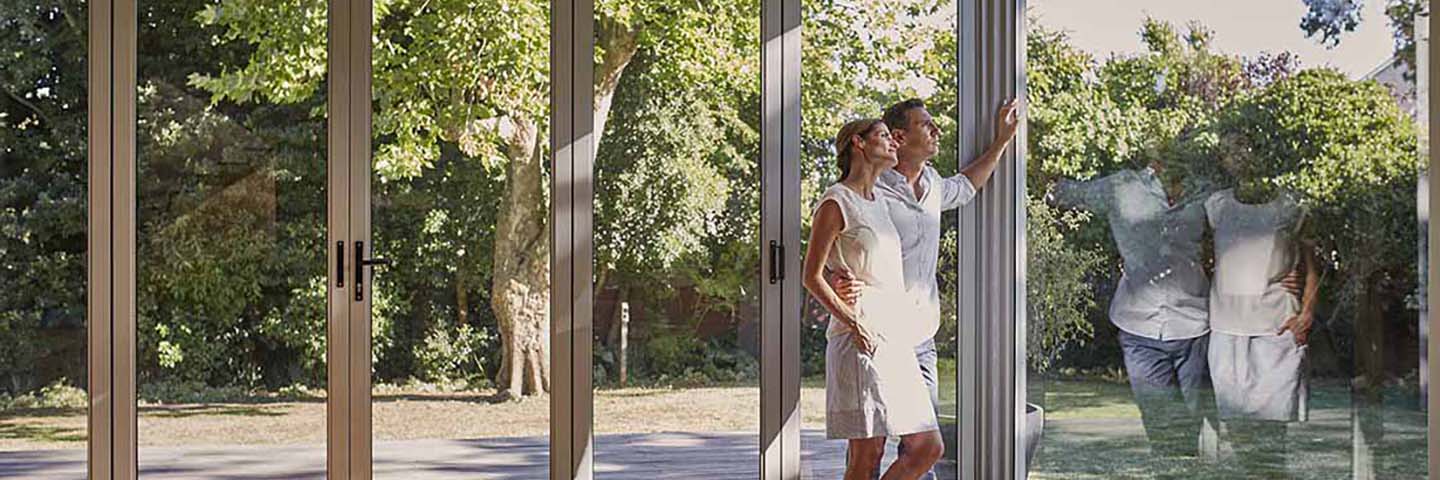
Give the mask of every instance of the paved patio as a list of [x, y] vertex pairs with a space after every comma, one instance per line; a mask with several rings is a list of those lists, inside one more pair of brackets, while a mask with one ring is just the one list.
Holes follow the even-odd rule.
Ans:
[[[658, 433], [598, 436], [596, 443], [595, 466], [597, 477], [609, 479], [758, 479], [758, 437], [752, 433]], [[548, 440], [543, 437], [460, 440], [420, 440], [376, 443], [374, 450], [376, 478], [411, 479], [545, 479], [548, 473]], [[246, 447], [142, 448], [140, 452], [141, 475], [147, 479], [219, 480], [224, 479], [324, 479], [324, 449], [319, 446]], [[84, 479], [85, 459], [83, 450], [55, 450], [51, 451], [0, 452], [0, 478], [51, 479]], [[840, 479], [844, 460], [844, 442], [825, 440], [822, 430], [802, 432], [803, 476], [808, 479]], [[954, 478], [954, 464], [942, 465], [941, 478]], [[894, 459], [891, 447], [885, 463]]]

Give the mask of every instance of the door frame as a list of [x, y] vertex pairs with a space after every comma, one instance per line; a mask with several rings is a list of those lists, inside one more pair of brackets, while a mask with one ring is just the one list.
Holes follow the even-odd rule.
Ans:
[[[135, 148], [137, 0], [90, 0], [88, 15], [88, 159], [87, 353], [89, 392], [87, 467], [91, 478], [126, 480], [136, 478]], [[550, 478], [593, 479], [593, 402], [591, 373], [594, 157], [592, 138], [594, 0], [551, 0], [552, 226], [552, 386]], [[1022, 125], [1014, 150], [975, 204], [957, 212], [961, 227], [959, 316], [959, 444], [962, 478], [1025, 478], [1025, 468], [1016, 448], [1024, 428], [1025, 296], [1024, 193], [1025, 130]], [[335, 246], [370, 240], [371, 1], [329, 0], [327, 159], [327, 263], [331, 266], [354, 253]], [[799, 272], [801, 218], [799, 165], [801, 0], [762, 0], [762, 219], [761, 246], [774, 239], [787, 247], [783, 271]], [[370, 410], [370, 303], [353, 301], [333, 268], [329, 268], [327, 335], [327, 468], [333, 478], [370, 479], [373, 453]], [[958, 38], [961, 158], [971, 158], [990, 129], [990, 106], [1024, 91], [1025, 0], [960, 1]], [[802, 292], [798, 275], [788, 275], [774, 287], [762, 282], [761, 478], [799, 479], [799, 326]], [[1430, 472], [1440, 471], [1440, 395], [1427, 395]], [[1440, 298], [1440, 271], [1428, 269], [1428, 298]], [[1429, 229], [1429, 258], [1440, 256], [1440, 229]], [[1432, 51], [1422, 59], [1432, 79], [1440, 70]], [[1440, 341], [1427, 340], [1426, 358], [1440, 358]], [[1430, 151], [1430, 181], [1435, 181], [1440, 158]], [[1430, 309], [1427, 325], [1440, 328], [1440, 309]], [[1424, 108], [1440, 109], [1440, 101], [1431, 95]], [[1437, 366], [1426, 361], [1424, 371], [1432, 379]], [[1429, 197], [1430, 209], [1440, 209], [1440, 196]], [[1430, 124], [1430, 136], [1440, 136], [1440, 126]], [[762, 251], [766, 269], [775, 260]]]

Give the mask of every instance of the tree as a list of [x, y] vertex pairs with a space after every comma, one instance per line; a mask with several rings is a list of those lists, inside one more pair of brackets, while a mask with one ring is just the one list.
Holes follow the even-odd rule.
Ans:
[[[1327, 47], [1333, 47], [1339, 44], [1344, 33], [1352, 31], [1363, 21], [1361, 13], [1365, 2], [1357, 0], [1302, 0], [1308, 8], [1301, 20], [1300, 27], [1308, 37], [1319, 36], [1321, 44]], [[1413, 77], [1416, 65], [1415, 60], [1415, 43], [1414, 20], [1416, 16], [1428, 11], [1428, 0], [1387, 0], [1386, 12], [1395, 40], [1396, 62], [1408, 67], [1407, 78]]]
[[[463, 1], [458, 0], [424, 1], [397, 0], [376, 3], [373, 71], [375, 90], [374, 128], [377, 141], [375, 168], [382, 181], [404, 181], [434, 166], [443, 144], [454, 144], [469, 159], [503, 168], [505, 187], [498, 209], [493, 245], [474, 245], [474, 250], [493, 249], [491, 304], [499, 326], [503, 356], [498, 381], [509, 395], [539, 394], [549, 389], [549, 257], [544, 164], [547, 123], [549, 42], [546, 3], [527, 0]], [[255, 49], [247, 65], [212, 76], [196, 76], [194, 83], [214, 92], [218, 101], [291, 103], [320, 94], [325, 68], [323, 50], [313, 47], [324, 44], [325, 2], [310, 0], [263, 1], [227, 0], [200, 13], [203, 23], [226, 27], [225, 39], [250, 45]], [[637, 52], [648, 49], [665, 54], [662, 67], [673, 81], [717, 77], [716, 67], [708, 62], [711, 38], [742, 39], [730, 19], [748, 16], [747, 2], [680, 3], [618, 0], [597, 2], [596, 143], [602, 145], [614, 95]]]
[[1328, 321], [1328, 328], [1354, 332], [1354, 373], [1351, 384], [1355, 389], [1360, 441], [1375, 445], [1383, 434], [1382, 387], [1387, 378], [1384, 355], [1387, 332], [1403, 328], [1406, 309], [1406, 296], [1417, 289], [1414, 246], [1417, 230], [1414, 182], [1424, 165], [1418, 153], [1416, 129], [1383, 86], [1373, 81], [1352, 81], [1334, 70], [1314, 69], [1283, 79], [1226, 109], [1214, 126], [1214, 134], [1200, 137], [1212, 153], [1271, 186], [1300, 193], [1307, 209], [1306, 232], [1317, 244], [1316, 253], [1325, 271], [1339, 273], [1320, 285], [1325, 293], [1319, 321]]
[[88, 110], [86, 70], [88, 28], [85, 4], [77, 0], [0, 3], [0, 88], [0, 392], [24, 392], [63, 376], [74, 382], [84, 382], [86, 216], [86, 117]]
[[1144, 53], [1098, 60], [1070, 44], [1065, 34], [1037, 25], [1027, 36], [1027, 72], [1029, 84], [1027, 183], [1028, 190], [1029, 288], [1031, 367], [1042, 370], [1055, 361], [1073, 361], [1059, 355], [1069, 347], [1077, 357], [1106, 357], [1100, 363], [1119, 360], [1102, 340], [1114, 332], [1105, 313], [1112, 287], [1121, 274], [1122, 261], [1113, 244], [1106, 220], [1048, 205], [1043, 196], [1062, 178], [1086, 179], [1106, 175], [1123, 168], [1141, 168], [1156, 162], [1164, 165], [1163, 178], [1187, 192], [1207, 192], [1225, 179], [1218, 167], [1197, 153], [1189, 139], [1215, 121], [1215, 113], [1247, 93], [1291, 74], [1296, 66], [1293, 56], [1284, 53], [1247, 60], [1212, 52], [1213, 31], [1195, 22], [1181, 29], [1169, 23], [1147, 18], [1138, 33], [1145, 47]]

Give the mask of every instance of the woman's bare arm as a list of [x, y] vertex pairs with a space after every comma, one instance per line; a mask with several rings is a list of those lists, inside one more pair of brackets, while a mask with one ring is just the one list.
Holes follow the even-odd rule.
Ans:
[[824, 275], [825, 261], [844, 227], [844, 219], [837, 204], [832, 201], [826, 201], [818, 208], [812, 224], [811, 235], [805, 257], [803, 268], [802, 282], [807, 291], [815, 298], [831, 313], [834, 319], [843, 322], [859, 333], [857, 341], [861, 343], [861, 351], [872, 352], [873, 348], [864, 326], [859, 324], [856, 313], [847, 302], [842, 299], [826, 280]]
[[847, 323], [854, 322], [854, 313], [829, 284], [824, 277], [825, 262], [835, 241], [844, 227], [844, 221], [837, 204], [827, 201], [818, 208], [812, 226], [810, 239], [804, 260], [802, 282], [807, 291], [823, 305], [831, 314]]

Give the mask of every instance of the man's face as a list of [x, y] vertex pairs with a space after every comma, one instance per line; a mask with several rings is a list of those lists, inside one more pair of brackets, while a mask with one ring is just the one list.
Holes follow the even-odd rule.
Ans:
[[940, 132], [929, 112], [924, 107], [911, 109], [908, 114], [908, 123], [904, 129], [898, 129], [892, 132], [899, 145], [898, 156], [902, 161], [917, 158], [925, 160], [931, 159], [938, 153]]

